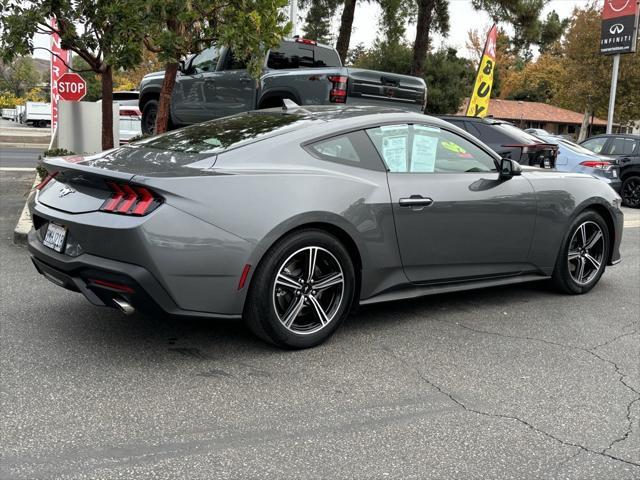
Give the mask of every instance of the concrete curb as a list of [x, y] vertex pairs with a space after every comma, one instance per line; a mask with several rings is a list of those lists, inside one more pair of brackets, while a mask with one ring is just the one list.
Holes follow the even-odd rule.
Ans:
[[27, 143], [5, 142], [1, 142], [0, 147], [21, 148], [38, 149], [42, 148], [43, 152], [49, 148], [49, 143]]
[[[32, 227], [32, 221], [31, 216], [26, 201], [21, 214], [14, 230], [13, 237], [13, 243], [17, 245], [27, 245], [27, 238], [28, 234]], [[37, 173], [36, 173], [34, 182], [31, 190], [41, 182]]]

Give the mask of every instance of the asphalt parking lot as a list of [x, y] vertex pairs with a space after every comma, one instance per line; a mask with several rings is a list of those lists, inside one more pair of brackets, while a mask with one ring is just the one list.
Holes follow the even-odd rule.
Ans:
[[312, 350], [283, 352], [254, 339], [241, 323], [130, 316], [91, 306], [82, 296], [61, 290], [36, 273], [24, 248], [11, 244], [12, 231], [34, 176], [30, 172], [0, 172], [1, 346], [0, 350], [2, 414], [0, 423], [1, 479], [162, 478], [214, 479], [228, 478], [613, 479], [640, 479], [640, 222], [634, 219], [624, 231], [621, 265], [608, 269], [598, 286], [588, 296], [572, 297], [555, 294], [540, 283], [483, 290], [361, 308], [328, 343]]

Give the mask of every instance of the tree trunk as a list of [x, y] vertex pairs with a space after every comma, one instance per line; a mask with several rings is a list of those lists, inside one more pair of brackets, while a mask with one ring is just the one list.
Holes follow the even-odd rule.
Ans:
[[577, 141], [577, 143], [579, 143], [586, 139], [588, 134], [591, 112], [590, 111], [588, 106], [585, 110], [579, 134]]
[[170, 118], [170, 107], [172, 92], [174, 87], [179, 66], [179, 64], [175, 62], [167, 62], [165, 68], [165, 74], [161, 88], [157, 115], [155, 129], [155, 133], [158, 134], [167, 132]]
[[352, 30], [356, 5], [356, 0], [345, 0], [344, 4], [344, 8], [342, 13], [338, 39], [337, 38], [336, 49], [344, 65], [348, 52]]
[[108, 65], [101, 73], [102, 99], [102, 149], [107, 150], [114, 147], [113, 128], [113, 90], [112, 67]]
[[418, 13], [416, 27], [416, 34], [413, 51], [413, 58], [411, 68], [411, 75], [423, 78], [424, 74], [424, 66], [429, 45], [429, 35], [435, 4], [435, 0], [418, 0]]

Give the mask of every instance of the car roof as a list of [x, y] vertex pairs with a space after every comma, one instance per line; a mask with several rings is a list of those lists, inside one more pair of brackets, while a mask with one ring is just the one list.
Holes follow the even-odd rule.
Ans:
[[288, 109], [280, 108], [275, 108], [252, 111], [245, 113], [251, 115], [296, 115], [300, 121], [288, 131], [304, 130], [311, 137], [321, 136], [322, 132], [327, 130], [326, 123], [331, 121], [331, 131], [336, 134], [343, 130], [357, 129], [376, 124], [382, 125], [387, 124], [411, 122], [419, 122], [428, 123], [443, 128], [454, 128], [465, 133], [465, 131], [443, 119], [418, 112], [390, 106], [334, 105], [321, 105], [317, 106], [302, 106]]
[[507, 124], [512, 125], [514, 124], [508, 121], [495, 118], [491, 116], [484, 117], [480, 117], [461, 115], [441, 115], [439, 114], [434, 117], [449, 120], [463, 120], [472, 122], [485, 123], [490, 125]]
[[640, 139], [640, 135], [634, 134], [598, 134], [600, 135], [595, 135], [588, 138], [583, 141], [583, 142], [594, 138], [623, 138]]

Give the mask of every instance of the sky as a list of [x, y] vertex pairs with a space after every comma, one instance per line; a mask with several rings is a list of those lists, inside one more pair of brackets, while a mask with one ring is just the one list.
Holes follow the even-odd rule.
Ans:
[[[450, 0], [449, 4], [450, 20], [450, 31], [448, 37], [444, 38], [440, 36], [434, 37], [434, 47], [446, 45], [457, 49], [460, 56], [470, 57], [473, 55], [464, 47], [468, 30], [475, 28], [481, 31], [488, 31], [491, 25], [491, 19], [486, 13], [479, 11], [474, 11], [471, 5], [471, 0]], [[380, 6], [374, 3], [359, 2], [356, 9], [350, 45], [352, 47], [362, 42], [365, 46], [371, 46], [377, 35]], [[586, 5], [588, 0], [551, 0], [543, 11], [543, 19], [550, 11], [555, 10], [561, 18], [569, 17], [576, 6]], [[45, 35], [36, 35], [33, 46], [40, 47], [49, 47], [49, 37]], [[408, 25], [406, 35], [407, 41], [412, 42], [415, 35], [415, 25]], [[49, 59], [49, 54], [43, 50], [35, 50], [34, 57]], [[339, 12], [334, 22], [334, 37], [337, 38]], [[299, 22], [297, 33], [301, 33], [302, 22]]]

